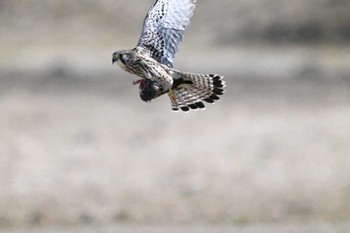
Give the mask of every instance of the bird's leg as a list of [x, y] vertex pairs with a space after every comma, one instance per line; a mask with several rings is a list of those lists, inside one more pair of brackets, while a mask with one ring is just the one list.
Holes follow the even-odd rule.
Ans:
[[172, 102], [176, 103], [176, 97], [171, 88], [168, 93], [169, 97], [170, 97], [171, 101]]
[[135, 85], [140, 84], [143, 80], [144, 79], [140, 79], [135, 81], [134, 79], [133, 81], [133, 85]]

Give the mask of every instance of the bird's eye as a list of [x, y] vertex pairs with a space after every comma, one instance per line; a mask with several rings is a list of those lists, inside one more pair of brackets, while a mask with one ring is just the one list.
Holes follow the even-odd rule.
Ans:
[[118, 54], [118, 58], [120, 59], [123, 58], [123, 54], [119, 53], [121, 54]]

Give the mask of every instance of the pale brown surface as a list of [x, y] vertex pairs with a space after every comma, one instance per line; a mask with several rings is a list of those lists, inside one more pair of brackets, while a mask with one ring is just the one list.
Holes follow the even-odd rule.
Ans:
[[140, 233], [162, 233], [166, 232], [173, 233], [183, 233], [187, 232], [196, 233], [282, 233], [280, 232], [287, 233], [349, 233], [349, 223], [335, 224], [316, 223], [314, 224], [259, 224], [236, 226], [223, 225], [217, 226], [208, 225], [204, 224], [200, 225], [187, 225], [181, 226], [169, 225], [171, 226], [163, 225], [158, 226], [140, 225], [123, 225], [101, 226], [91, 226], [59, 228], [45, 228], [21, 229], [1, 231], [0, 232], [13, 233], [74, 233]]
[[[151, 0], [130, 8], [131, 1], [121, 1], [111, 7], [112, 1], [105, 0], [95, 2], [67, 1], [40, 3], [33, 1], [0, 1], [1, 29], [5, 31], [0, 40], [0, 227], [47, 226], [53, 232], [62, 232], [49, 227], [76, 224], [99, 224], [106, 225], [122, 223], [169, 224], [207, 223], [241, 225], [247, 224], [248, 228], [233, 228], [234, 232], [346, 232], [346, 222], [350, 217], [350, 65], [350, 49], [346, 34], [326, 33], [339, 26], [347, 28], [345, 13], [348, 3], [340, 1], [326, 12], [317, 8], [328, 1], [309, 1], [301, 8], [301, 1], [294, 1], [295, 6], [276, 4], [279, 10], [268, 16], [274, 1], [220, 1], [218, 8], [213, 7], [213, 1], [200, 1], [194, 18], [176, 62], [176, 68], [192, 72], [216, 72], [225, 76], [228, 91], [216, 105], [207, 105], [207, 110], [187, 114], [171, 112], [169, 101], [166, 96], [145, 104], [139, 99], [136, 87], [131, 85], [133, 78], [110, 64], [113, 50], [135, 46], [141, 21]], [[249, 27], [251, 18], [270, 18], [263, 22], [279, 22], [283, 17], [289, 26], [315, 21], [323, 24], [319, 39], [301, 41], [297, 38], [279, 38], [278, 43], [264, 34], [245, 34], [234, 26], [232, 20], [253, 32], [254, 27]], [[139, 230], [126, 225], [125, 230], [112, 226], [99, 232], [146, 232], [187, 232], [182, 228], [143, 227]], [[319, 3], [309, 15], [298, 8], [310, 9], [310, 2]], [[207, 15], [208, 9], [222, 9], [222, 14]], [[217, 227], [209, 232], [231, 232], [231, 229]], [[99, 231], [92, 227], [80, 229], [82, 233]], [[280, 224], [260, 226], [257, 222], [276, 222]], [[336, 13], [340, 19], [335, 23], [328, 18]], [[291, 13], [278, 15], [288, 9]], [[45, 228], [37, 232], [51, 232]], [[191, 228], [195, 232], [207, 232], [200, 230]], [[299, 12], [299, 17], [291, 17]]]

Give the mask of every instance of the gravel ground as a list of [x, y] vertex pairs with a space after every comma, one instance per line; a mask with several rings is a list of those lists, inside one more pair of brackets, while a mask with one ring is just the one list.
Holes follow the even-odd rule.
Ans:
[[171, 113], [168, 99], [162, 98], [147, 104], [140, 101], [135, 88], [128, 77], [92, 79], [71, 78], [74, 74], [62, 75], [62, 71], [42, 75], [13, 74], [2, 80], [0, 106], [1, 117], [0, 121], [1, 173], [0, 186], [1, 190], [0, 213], [2, 225], [37, 225], [89, 223], [110, 223], [124, 221], [148, 222], [155, 223], [205, 221], [218, 223], [315, 219], [322, 220], [346, 220], [349, 213], [349, 172], [350, 104], [349, 81], [341, 79], [337, 81], [308, 79], [304, 80], [243, 80], [227, 78], [227, 92], [221, 101], [206, 110], [187, 114]]

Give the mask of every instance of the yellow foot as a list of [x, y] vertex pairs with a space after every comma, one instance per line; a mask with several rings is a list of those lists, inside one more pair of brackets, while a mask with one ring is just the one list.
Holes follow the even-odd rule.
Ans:
[[176, 97], [172, 90], [170, 89], [168, 93], [169, 96], [171, 100], [171, 102], [176, 103]]

